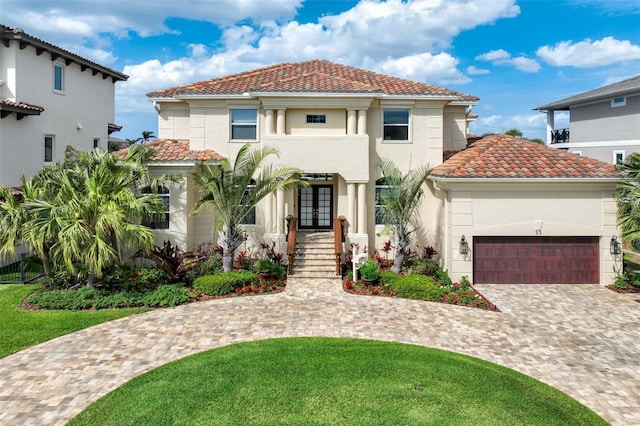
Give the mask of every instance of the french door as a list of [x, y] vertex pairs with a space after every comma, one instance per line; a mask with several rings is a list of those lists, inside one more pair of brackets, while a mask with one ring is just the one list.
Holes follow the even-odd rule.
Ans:
[[329, 185], [315, 185], [308, 187], [299, 189], [298, 216], [298, 229], [332, 229], [332, 220], [333, 202], [332, 200], [333, 186]]

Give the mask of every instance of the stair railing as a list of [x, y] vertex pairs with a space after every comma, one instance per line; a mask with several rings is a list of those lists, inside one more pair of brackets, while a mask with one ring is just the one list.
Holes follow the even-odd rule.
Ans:
[[336, 275], [341, 276], [341, 260], [343, 252], [343, 244], [345, 241], [345, 226], [346, 218], [343, 216], [339, 216], [334, 219], [333, 227], [334, 233], [334, 245], [336, 268]]
[[293, 273], [294, 262], [296, 242], [296, 238], [297, 218], [291, 215], [286, 216], [287, 226], [287, 231], [285, 239], [287, 243], [287, 250], [288, 262], [287, 271], [288, 275], [292, 275]]

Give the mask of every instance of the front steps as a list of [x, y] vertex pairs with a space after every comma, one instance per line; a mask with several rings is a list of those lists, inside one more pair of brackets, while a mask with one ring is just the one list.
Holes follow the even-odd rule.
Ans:
[[302, 278], [340, 278], [336, 273], [334, 242], [334, 236], [333, 232], [310, 232], [298, 231], [296, 238], [296, 246], [293, 271], [293, 277]]

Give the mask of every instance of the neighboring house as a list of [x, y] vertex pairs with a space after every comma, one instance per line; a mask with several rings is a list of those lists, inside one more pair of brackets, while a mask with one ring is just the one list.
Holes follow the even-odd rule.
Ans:
[[88, 150], [98, 147], [106, 150], [109, 135], [121, 127], [113, 124], [115, 113], [115, 82], [126, 80], [129, 76], [96, 63], [25, 33], [20, 29], [0, 25], [0, 184], [18, 186], [22, 175], [30, 176], [46, 165], [63, 159], [66, 146], [71, 145], [80, 150]]
[[[404, 173], [420, 165], [435, 167], [425, 187], [426, 196], [420, 210], [421, 224], [415, 235], [417, 244], [434, 246], [455, 281], [465, 275], [478, 282], [582, 282], [610, 284], [617, 258], [609, 254], [609, 243], [616, 231], [614, 191], [615, 173], [612, 165], [502, 135], [477, 140], [467, 148], [467, 124], [471, 107], [477, 103], [477, 98], [454, 91], [319, 60], [287, 63], [147, 94], [159, 115], [158, 140], [147, 144], [158, 149], [150, 167], [157, 173], [182, 173], [184, 182], [165, 191], [167, 209], [165, 221], [156, 224], [158, 241], [169, 239], [183, 248], [213, 241], [211, 215], [189, 216], [198, 194], [189, 175], [198, 161], [234, 158], [242, 144], [276, 147], [281, 154], [271, 162], [300, 168], [311, 187], [292, 191], [279, 191], [260, 203], [246, 225], [249, 242], [276, 241], [280, 251], [284, 251], [287, 215], [297, 216], [300, 230], [331, 230], [333, 218], [344, 215], [347, 221], [346, 250], [352, 242], [372, 253], [391, 237], [380, 218], [376, 195], [387, 188], [376, 165], [381, 157], [393, 161]], [[533, 275], [543, 269], [551, 270], [547, 276]], [[520, 274], [505, 274], [521, 265]], [[572, 272], [562, 275], [569, 261]]]
[[[628, 155], [633, 152], [640, 151], [640, 75], [629, 79], [534, 108], [547, 113], [547, 145], [569, 150], [571, 152], [616, 164], [622, 161]], [[554, 122], [556, 111], [569, 111], [570, 119], [570, 127], [566, 129], [556, 129]]]

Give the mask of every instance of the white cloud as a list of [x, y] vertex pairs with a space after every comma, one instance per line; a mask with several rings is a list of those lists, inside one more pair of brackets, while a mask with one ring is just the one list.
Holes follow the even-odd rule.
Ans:
[[490, 72], [489, 70], [475, 67], [476, 66], [469, 66], [466, 71], [468, 75], [478, 75], [489, 74]]
[[596, 40], [586, 39], [575, 44], [570, 41], [564, 41], [557, 43], [553, 46], [546, 45], [539, 48], [536, 53], [543, 60], [549, 64], [555, 66], [569, 66], [581, 68], [609, 65], [627, 61], [640, 59], [640, 46], [632, 44], [629, 40], [618, 40], [612, 37], [606, 37], [600, 40]]
[[493, 50], [480, 55], [476, 56], [476, 60], [486, 61], [490, 62], [494, 65], [505, 65], [512, 66], [521, 71], [529, 73], [534, 73], [540, 70], [540, 65], [536, 60], [528, 58], [524, 56], [512, 57], [510, 53], [502, 49], [496, 49], [498, 50]]
[[511, 58], [511, 54], [501, 48], [496, 50], [492, 50], [486, 53], [476, 56], [475, 60], [487, 61], [491, 62], [492, 61], [496, 61], [507, 60]]
[[387, 74], [416, 81], [421, 81], [426, 82], [433, 81], [437, 81], [443, 84], [464, 84], [471, 81], [469, 78], [457, 70], [458, 60], [447, 53], [441, 53], [437, 55], [433, 55], [429, 53], [422, 53], [420, 54], [410, 55], [400, 58], [391, 58], [381, 63], [374, 70]]

